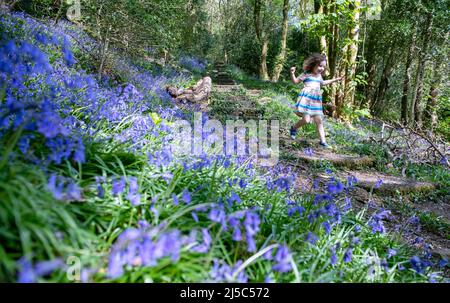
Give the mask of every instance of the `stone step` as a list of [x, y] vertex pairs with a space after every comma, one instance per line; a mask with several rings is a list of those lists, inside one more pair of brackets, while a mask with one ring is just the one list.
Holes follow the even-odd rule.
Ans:
[[429, 182], [423, 182], [408, 178], [399, 177], [375, 171], [357, 171], [347, 170], [337, 173], [337, 175], [340, 179], [345, 180], [351, 176], [355, 177], [358, 181], [356, 185], [365, 189], [384, 194], [392, 194], [398, 192], [403, 194], [408, 193], [415, 192], [419, 193], [428, 192], [436, 188], [436, 184]]
[[232, 80], [213, 80], [213, 84], [220, 85], [235, 85], [235, 82]]
[[215, 84], [214, 86], [213, 84], [212, 90], [216, 92], [222, 93], [223, 92], [229, 92], [233, 91], [238, 90], [238, 87], [234, 84], [228, 85], [230, 84], [221, 85], [223, 84]]
[[[314, 162], [327, 161], [331, 163], [336, 166], [344, 167], [349, 168], [370, 167], [374, 165], [374, 159], [370, 157], [366, 156], [343, 154], [337, 154], [331, 150], [324, 149], [319, 147], [317, 141], [317, 144], [312, 144], [313, 147], [303, 150], [293, 150], [292, 153], [295, 158], [302, 160], [306, 162]], [[280, 139], [282, 145], [286, 146], [295, 142], [295, 140], [286, 140], [286, 138]]]

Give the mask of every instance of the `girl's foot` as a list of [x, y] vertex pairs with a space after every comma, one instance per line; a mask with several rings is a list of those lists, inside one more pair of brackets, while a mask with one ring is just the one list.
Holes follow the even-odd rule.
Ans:
[[319, 145], [324, 148], [328, 149], [332, 149], [332, 147], [325, 142], [320, 142]]
[[290, 130], [290, 136], [294, 141], [295, 139], [297, 134], [297, 130], [293, 127], [291, 127]]

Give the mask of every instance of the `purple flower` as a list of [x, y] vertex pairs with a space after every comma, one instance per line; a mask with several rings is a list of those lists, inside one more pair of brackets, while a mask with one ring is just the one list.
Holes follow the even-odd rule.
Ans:
[[342, 192], [344, 188], [343, 184], [340, 182], [333, 183], [331, 182], [327, 184], [327, 191], [331, 194], [338, 194]]
[[179, 204], [179, 200], [176, 194], [172, 194], [172, 197], [174, 205], [178, 205]]
[[241, 204], [241, 200], [239, 196], [239, 195], [234, 192], [231, 192], [231, 195], [229, 199], [230, 203], [231, 203], [235, 202], [239, 204], [240, 202]]
[[245, 189], [247, 187], [247, 183], [244, 179], [240, 179], [239, 182], [239, 186], [243, 189]]
[[82, 199], [81, 194], [81, 190], [78, 185], [74, 183], [70, 183], [67, 188], [66, 192], [67, 198], [68, 200], [77, 201], [81, 201]]
[[353, 250], [352, 248], [349, 248], [345, 251], [343, 259], [345, 263], [347, 263], [351, 262], [352, 258]]
[[260, 220], [259, 215], [254, 212], [248, 211], [245, 216], [244, 224], [247, 235], [253, 236], [256, 235], [259, 230]]
[[60, 259], [56, 259], [47, 261], [43, 261], [39, 262], [34, 266], [32, 264], [27, 258], [23, 257], [17, 262], [19, 269], [18, 279], [17, 282], [20, 283], [35, 283], [39, 277], [47, 276], [52, 273], [56, 270], [64, 267], [64, 262]]
[[292, 270], [291, 260], [291, 256], [288, 249], [286, 245], [281, 245], [276, 252], [274, 260], [277, 262], [272, 268], [274, 270], [282, 273], [285, 272]]
[[57, 180], [57, 176], [56, 174], [52, 174], [49, 179], [47, 186], [49, 190], [53, 195], [53, 197], [57, 200], [62, 200], [63, 198], [63, 189], [64, 185], [63, 182], [58, 182], [60, 183], [56, 184]]
[[410, 263], [413, 269], [418, 273], [423, 273], [424, 269], [425, 269], [425, 265], [422, 261], [418, 256], [414, 256], [410, 259]]
[[389, 248], [388, 251], [387, 259], [389, 259], [397, 254], [397, 251], [395, 249]]
[[186, 189], [184, 189], [182, 193], [182, 199], [186, 204], [190, 204], [191, 202], [191, 196], [190, 192]]
[[446, 258], [444, 258], [440, 260], [438, 265], [439, 265], [440, 268], [443, 268], [447, 266], [448, 264], [448, 259]]
[[329, 235], [331, 231], [331, 227], [330, 222], [326, 221], [325, 220], [322, 224], [323, 228], [325, 229], [325, 233], [328, 235]]
[[205, 228], [202, 229], [202, 234], [203, 242], [200, 244], [192, 248], [193, 251], [201, 253], [205, 253], [209, 251], [212, 241], [212, 239], [207, 229]]
[[265, 283], [274, 283], [275, 281], [271, 279], [269, 275], [266, 275], [264, 282]]
[[380, 263], [380, 265], [387, 273], [389, 269], [388, 262], [384, 259], [382, 259]]
[[352, 208], [352, 206], [351, 199], [348, 197], [345, 198], [345, 202], [344, 206], [343, 211], [346, 212], [350, 211]]
[[304, 154], [308, 156], [312, 156], [313, 154], [313, 149], [311, 148], [308, 148], [304, 149]]
[[347, 187], [351, 188], [355, 184], [358, 182], [357, 178], [354, 176], [351, 176], [347, 177]]
[[17, 282], [20, 283], [35, 283], [38, 277], [34, 270], [32, 265], [30, 261], [24, 257], [17, 262], [20, 268]]
[[350, 244], [355, 245], [361, 244], [359, 243], [361, 242], [359, 237], [353, 237], [352, 239], [352, 243]]
[[368, 224], [372, 229], [372, 231], [374, 234], [378, 232], [382, 234], [385, 232], [385, 228], [383, 224], [382, 220], [386, 218], [389, 218], [391, 214], [390, 211], [384, 210], [382, 210], [378, 213], [373, 214], [368, 223]]
[[35, 271], [38, 276], [45, 276], [50, 274], [56, 270], [64, 267], [65, 264], [64, 264], [63, 260], [58, 258], [53, 260], [45, 261], [38, 262], [35, 266]]
[[126, 198], [130, 201], [133, 206], [136, 206], [140, 204], [141, 202], [141, 196], [139, 192], [139, 188], [138, 184], [137, 179], [136, 177], [129, 177], [129, 190]]
[[214, 222], [220, 223], [223, 225], [221, 226], [226, 226], [226, 215], [225, 211], [221, 205], [218, 207], [212, 208], [208, 216], [209, 219]]
[[330, 249], [331, 253], [330, 261], [331, 265], [335, 265], [337, 263], [337, 259], [336, 252], [334, 248], [332, 248]]
[[112, 193], [115, 197], [116, 196], [120, 194], [124, 191], [126, 185], [125, 178], [121, 177], [120, 179], [113, 182], [112, 187]]
[[383, 182], [383, 181], [384, 180], [380, 179], [376, 182], [375, 187], [376, 189], [380, 188]]
[[314, 233], [310, 232], [309, 231], [306, 237], [306, 241], [311, 244], [314, 245], [317, 243], [318, 239], [318, 238]]

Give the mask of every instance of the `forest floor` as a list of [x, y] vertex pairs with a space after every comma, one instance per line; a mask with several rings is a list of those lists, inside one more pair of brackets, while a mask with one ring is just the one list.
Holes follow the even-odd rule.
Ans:
[[[347, 194], [354, 202], [352, 206], [358, 210], [370, 204], [389, 210], [392, 214], [388, 221], [387, 228], [391, 231], [396, 232], [399, 237], [407, 243], [411, 243], [418, 248], [427, 243], [432, 254], [437, 257], [450, 258], [450, 204], [448, 193], [442, 189], [444, 185], [437, 182], [421, 181], [408, 177], [404, 177], [397, 173], [388, 173], [378, 170], [375, 157], [350, 152], [338, 144], [333, 144], [333, 150], [326, 150], [318, 147], [318, 140], [310, 136], [304, 137], [300, 135], [294, 141], [288, 136], [289, 132], [286, 126], [281, 126], [280, 131], [280, 163], [288, 167], [297, 173], [297, 183], [299, 190], [314, 194], [319, 193], [326, 182], [333, 178], [343, 182], [353, 175], [357, 180], [356, 187]], [[264, 88], [260, 88], [250, 85], [243, 85], [233, 78], [223, 63], [216, 63], [212, 72], [213, 82], [213, 92], [208, 111], [212, 117], [219, 119], [240, 119], [244, 120], [263, 118], [265, 106], [270, 98], [264, 96]], [[415, 225], [410, 218], [415, 216], [421, 221], [421, 228], [411, 228]], [[366, 215], [370, 215], [370, 210]]]

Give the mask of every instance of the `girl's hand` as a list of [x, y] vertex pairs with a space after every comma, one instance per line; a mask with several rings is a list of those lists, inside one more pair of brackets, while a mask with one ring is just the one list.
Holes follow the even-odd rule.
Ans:
[[290, 70], [291, 73], [295, 73], [296, 71], [296, 67], [291, 67]]

